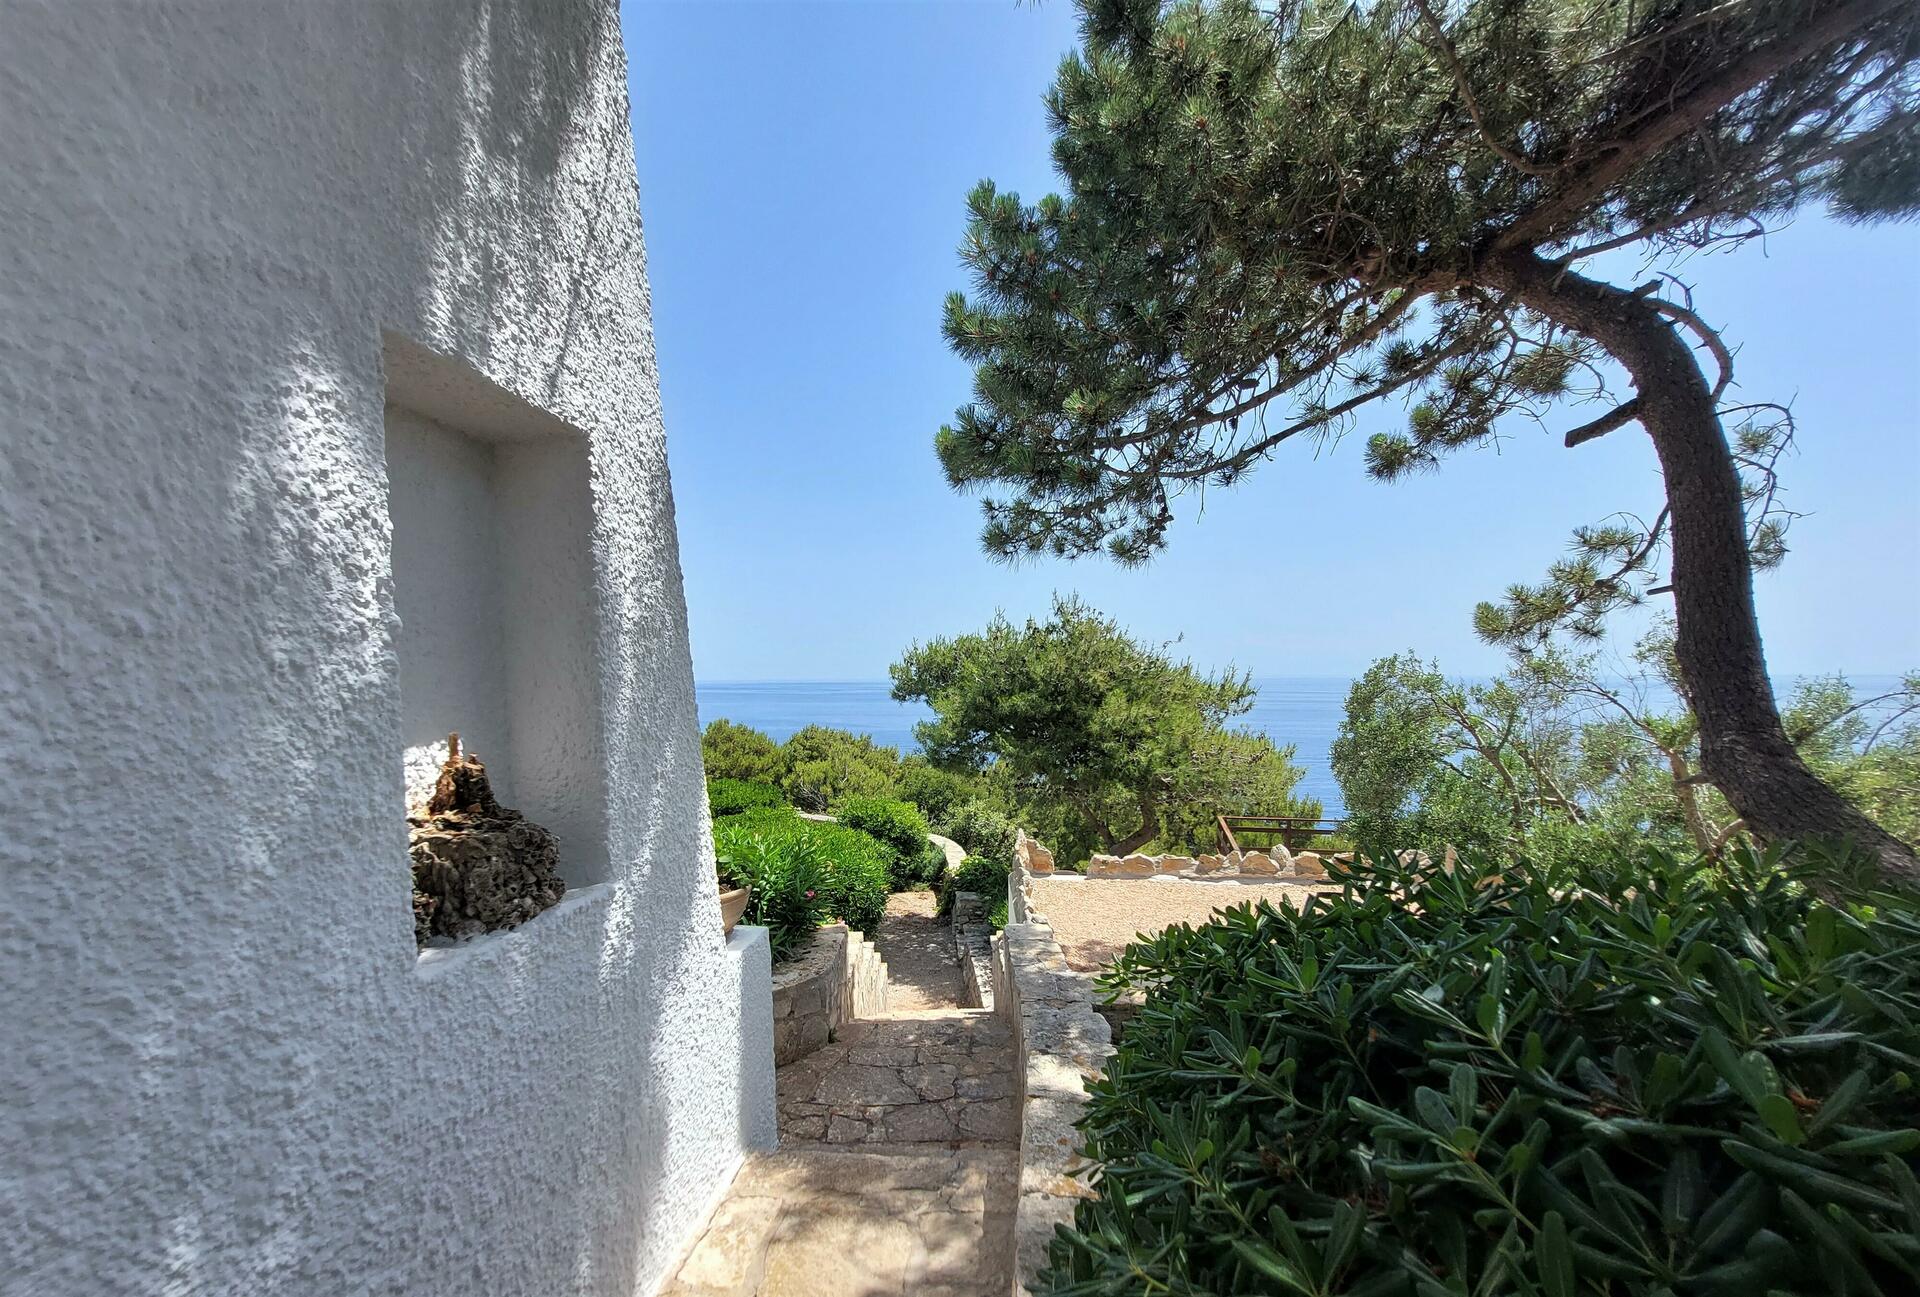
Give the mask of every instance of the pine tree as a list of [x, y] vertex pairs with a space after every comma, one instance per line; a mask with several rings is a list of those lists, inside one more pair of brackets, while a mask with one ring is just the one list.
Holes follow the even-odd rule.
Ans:
[[[1590, 259], [1622, 247], [1654, 256], [1751, 239], [1804, 204], [1823, 203], [1846, 220], [1910, 217], [1920, 211], [1920, 8], [1907, 0], [1419, 0], [1179, 3], [1081, 0], [1083, 48], [1063, 61], [1047, 101], [1066, 192], [1030, 205], [984, 181], [971, 195], [963, 254], [978, 291], [947, 300], [945, 335], [976, 370], [976, 396], [936, 438], [951, 483], [986, 490], [984, 540], [990, 551], [1146, 559], [1161, 545], [1181, 492], [1233, 483], [1291, 437], [1338, 437], [1402, 400], [1406, 425], [1368, 438], [1368, 469], [1384, 479], [1436, 465], [1447, 452], [1488, 442], [1503, 415], [1544, 415], [1571, 399], [1606, 400], [1607, 411], [1564, 434], [1570, 448], [1636, 423], [1650, 436], [1663, 470], [1667, 501], [1652, 521], [1581, 528], [1576, 556], [1476, 615], [1479, 632], [1498, 643], [1593, 632], [1607, 609], [1671, 590], [1681, 672], [1701, 727], [1703, 769], [1755, 832], [1774, 840], [1843, 836], [1868, 847], [1887, 876], [1920, 882], [1915, 852], [1854, 809], [1806, 767], [1784, 733], [1766, 674], [1752, 597], [1752, 568], [1779, 557], [1781, 518], [1771, 510], [1771, 460], [1789, 429], [1776, 408], [1730, 406], [1731, 352], [1667, 275], [1624, 287], [1594, 276]], [[1624, 400], [1605, 390], [1616, 365], [1634, 389]]]

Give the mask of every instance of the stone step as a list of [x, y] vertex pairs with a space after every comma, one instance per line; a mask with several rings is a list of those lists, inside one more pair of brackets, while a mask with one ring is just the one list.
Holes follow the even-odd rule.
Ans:
[[992, 1019], [995, 1015], [991, 1009], [946, 1007], [927, 1009], [891, 1008], [884, 1014], [858, 1021], [923, 1021]]
[[1016, 1151], [1010, 1148], [941, 1150], [919, 1146], [854, 1151], [820, 1148], [786, 1149], [749, 1158], [679, 1269], [661, 1297], [1001, 1297], [1011, 1289], [1012, 1215], [1018, 1171]]
[[1013, 1143], [1019, 1131], [1015, 1105], [1012, 1042], [1005, 1022], [981, 1010], [908, 1011], [845, 1024], [830, 1044], [778, 1070], [776, 1087], [782, 1145], [926, 1144], [951, 1147]]

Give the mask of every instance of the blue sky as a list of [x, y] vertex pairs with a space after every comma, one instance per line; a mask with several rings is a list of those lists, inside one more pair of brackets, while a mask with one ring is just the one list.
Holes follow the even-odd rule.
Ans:
[[[1363, 475], [1360, 436], [1325, 450], [1301, 442], [1230, 490], [1188, 503], [1166, 554], [1142, 570], [1092, 560], [1007, 567], [980, 554], [977, 504], [947, 489], [930, 447], [933, 433], [968, 396], [970, 374], [938, 335], [941, 298], [965, 284], [956, 257], [967, 189], [987, 175], [1031, 199], [1055, 186], [1041, 96], [1075, 34], [1070, 4], [973, 3], [627, 3], [624, 13], [642, 205], [696, 673], [702, 680], [877, 679], [910, 641], [975, 629], [1001, 608], [1016, 618], [1045, 611], [1053, 590], [1076, 591], [1143, 637], [1174, 639], [1203, 666], [1237, 665], [1261, 676], [1356, 673], [1377, 657], [1412, 646], [1456, 675], [1495, 672], [1502, 659], [1470, 633], [1472, 604], [1543, 572], [1575, 524], [1658, 507], [1660, 482], [1645, 436], [1629, 428], [1573, 451], [1529, 424], [1496, 451], [1469, 452], [1420, 480], [1382, 486]], [[1762, 624], [1774, 673], [1888, 673], [1920, 665], [1916, 514], [1920, 506], [1920, 226], [1850, 229], [1810, 215], [1759, 245], [1685, 266], [1701, 311], [1736, 347], [1743, 393], [1794, 403], [1800, 447], [1785, 465], [1786, 503], [1801, 512], [1786, 567], [1759, 580]]]

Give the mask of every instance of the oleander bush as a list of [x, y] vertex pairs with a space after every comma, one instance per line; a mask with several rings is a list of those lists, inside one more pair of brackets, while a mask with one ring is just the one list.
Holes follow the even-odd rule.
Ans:
[[1177, 927], [1127, 949], [1104, 980], [1108, 991], [1146, 993], [1081, 1122], [1090, 1155], [1104, 1164], [1094, 1198], [1054, 1240], [1040, 1290], [1051, 1293], [1675, 1295], [1906, 1294], [1920, 1286], [1920, 1100], [1920, 914], [1913, 899], [1842, 890], [1831, 904], [1787, 878], [1776, 859], [1736, 853], [1712, 869], [1651, 852], [1542, 871], [1461, 863], [1453, 873], [1384, 866], [1302, 909], [1239, 906], [1204, 928]]
[[736, 822], [716, 826], [716, 861], [722, 885], [751, 887], [743, 922], [767, 927], [774, 962], [783, 962], [803, 950], [809, 937], [826, 918], [829, 868], [818, 845], [807, 836], [749, 827], [734, 832]]
[[779, 789], [768, 783], [724, 778], [711, 778], [707, 785], [711, 815], [716, 819], [763, 807], [775, 807], [785, 805], [785, 800]]
[[797, 840], [808, 844], [816, 854], [823, 874], [818, 889], [825, 913], [869, 934], [876, 932], [889, 892], [888, 848], [872, 837], [849, 826], [803, 819], [790, 808], [759, 808], [725, 818], [714, 825], [716, 855], [731, 855], [735, 841], [757, 835], [777, 841]]
[[945, 856], [929, 841], [927, 824], [918, 808], [909, 802], [880, 798], [857, 797], [844, 800], [835, 811], [840, 823], [865, 833], [882, 843], [889, 852], [890, 885], [894, 891], [906, 890], [916, 885], [933, 881]]

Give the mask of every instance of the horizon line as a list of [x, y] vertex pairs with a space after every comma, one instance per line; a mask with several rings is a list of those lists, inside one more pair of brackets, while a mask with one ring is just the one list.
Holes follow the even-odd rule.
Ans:
[[[891, 685], [888, 677], [702, 677], [696, 673], [695, 686], [778, 685]], [[1771, 670], [1768, 675], [1775, 681], [1827, 677], [1839, 675], [1850, 680], [1879, 678], [1894, 679], [1906, 675], [1908, 670], [1892, 669], [1868, 670], [1824, 668], [1817, 670]], [[1356, 680], [1367, 668], [1351, 672], [1311, 672], [1251, 674], [1252, 680]], [[1450, 679], [1492, 679], [1502, 673], [1444, 674]], [[1609, 678], [1627, 680], [1647, 677], [1623, 675]]]

